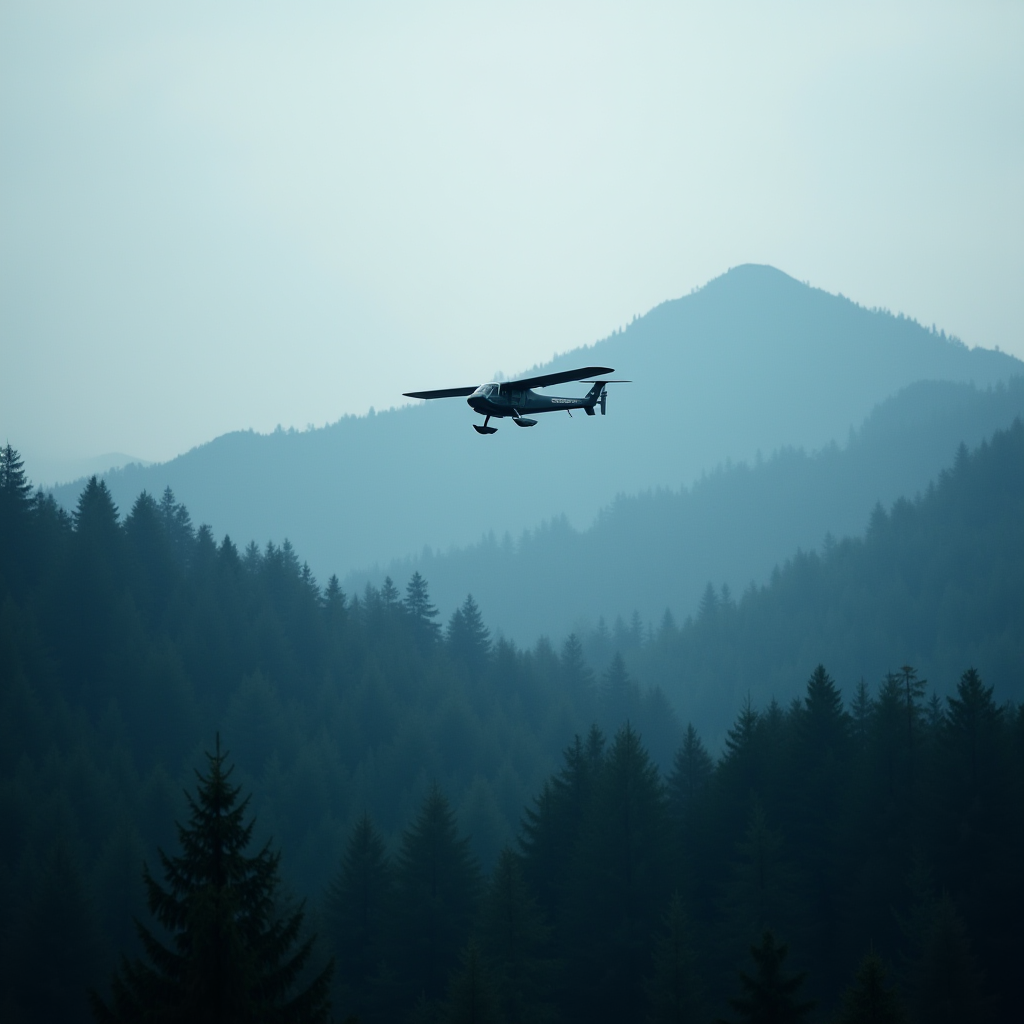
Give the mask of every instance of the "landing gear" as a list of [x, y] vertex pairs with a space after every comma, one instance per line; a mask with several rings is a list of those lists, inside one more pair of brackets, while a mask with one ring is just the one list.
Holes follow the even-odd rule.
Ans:
[[490, 417], [489, 414], [485, 419], [485, 425], [473, 424], [474, 429], [481, 435], [492, 434], [497, 432], [497, 428], [489, 427], [488, 425]]
[[531, 427], [535, 425], [537, 421], [533, 419], [519, 416], [513, 419], [517, 426], [524, 427]]

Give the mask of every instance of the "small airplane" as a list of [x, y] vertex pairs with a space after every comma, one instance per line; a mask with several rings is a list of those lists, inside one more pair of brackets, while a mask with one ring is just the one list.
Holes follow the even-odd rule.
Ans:
[[[601, 414], [605, 416], [607, 396], [605, 385], [609, 383], [630, 382], [617, 380], [585, 380], [594, 376], [614, 372], [612, 368], [592, 366], [511, 381], [491, 382], [476, 386], [407, 393], [403, 397], [422, 399], [433, 399], [468, 396], [467, 403], [475, 412], [485, 415], [484, 425], [472, 424], [479, 434], [494, 434], [498, 428], [489, 426], [490, 418], [511, 417], [519, 427], [533, 427], [537, 421], [522, 414], [527, 412], [535, 414], [565, 410], [571, 416], [573, 409], [583, 409], [588, 416], [595, 415], [595, 406], [600, 404]], [[568, 382], [590, 383], [594, 385], [583, 398], [547, 397], [536, 394], [532, 389]]]

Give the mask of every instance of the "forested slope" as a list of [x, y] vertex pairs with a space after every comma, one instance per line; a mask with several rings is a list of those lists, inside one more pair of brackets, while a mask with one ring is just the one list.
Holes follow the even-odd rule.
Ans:
[[[257, 816], [256, 842], [273, 835], [291, 891], [309, 899], [322, 957], [337, 952], [336, 1009], [370, 1021], [404, 1019], [424, 993], [423, 1011], [440, 1015], [474, 975], [514, 1016], [511, 991], [524, 992], [518, 1019], [619, 1020], [665, 1006], [682, 971], [703, 1019], [727, 1011], [748, 946], [769, 925], [791, 946], [786, 968], [810, 971], [803, 990], [829, 1013], [869, 948], [880, 952], [919, 1022], [934, 1020], [928, 980], [954, 962], [961, 1019], [990, 1020], [1022, 1010], [1013, 980], [1020, 955], [1024, 725], [1019, 702], [1023, 429], [1019, 424], [958, 461], [927, 495], [876, 515], [864, 541], [840, 541], [824, 556], [798, 557], [768, 585], [732, 603], [710, 594], [700, 617], [630, 646], [631, 631], [584, 638], [597, 672], [574, 637], [525, 649], [490, 637], [475, 602], [467, 598], [442, 631], [422, 577], [346, 597], [334, 579], [320, 587], [288, 543], [241, 550], [193, 523], [172, 494], [138, 497], [122, 519], [103, 484], [91, 481], [70, 516], [26, 487], [16, 452], [5, 448], [0, 475], [0, 799], [6, 840], [0, 853], [0, 1009], [5, 1020], [82, 1019], [85, 985], [105, 987], [119, 951], [138, 952], [131, 916], [146, 918], [139, 865], [177, 847], [173, 821], [184, 814], [181, 792], [219, 729]], [[353, 887], [370, 866], [389, 894], [366, 932], [354, 937]], [[449, 895], [423, 894], [424, 835], [455, 863]], [[489, 921], [510, 905], [529, 909], [517, 946], [502, 945]], [[447, 929], [424, 976], [421, 937], [439, 913]], [[683, 730], [655, 679], [688, 705], [695, 729]], [[732, 722], [718, 761], [700, 740]], [[370, 964], [353, 953], [371, 938], [380, 956]], [[530, 985], [508, 988], [512, 968], [526, 970]], [[881, 643], [895, 653], [875, 669]]]
[[[678, 628], [668, 619], [650, 640], [626, 655], [629, 665], [646, 683], [661, 685], [683, 716], [700, 722], [710, 736], [724, 731], [737, 704], [748, 694], [757, 703], [791, 698], [810, 661], [821, 658], [848, 692], [860, 679], [875, 680], [907, 663], [916, 666], [941, 694], [948, 694], [963, 664], [978, 666], [1001, 700], [1024, 700], [1024, 433], [1020, 419], [971, 454], [962, 446], [952, 467], [915, 500], [899, 499], [888, 511], [879, 505], [871, 516], [865, 537], [832, 542], [820, 553], [799, 553], [776, 570], [768, 584], [750, 588], [739, 598], [708, 585], [697, 613]], [[613, 644], [610, 638], [594, 637], [594, 657]]]
[[638, 612], [644, 625], [657, 625], [667, 609], [678, 621], [695, 612], [708, 580], [739, 594], [752, 583], [765, 584], [774, 568], [798, 550], [816, 550], [829, 534], [836, 538], [863, 534], [872, 508], [923, 492], [950, 462], [961, 443], [973, 448], [1024, 414], [1023, 375], [990, 390], [940, 380], [915, 383], [879, 405], [843, 445], [833, 444], [812, 454], [789, 447], [748, 463], [723, 465], [688, 488], [619, 496], [587, 530], [575, 530], [563, 516], [516, 538], [490, 536], [473, 546], [441, 554], [429, 551], [391, 563], [375, 572], [352, 574], [345, 585], [361, 590], [367, 581], [379, 586], [385, 575], [404, 580], [416, 570], [429, 580], [438, 607], [452, 609], [470, 589], [506, 634], [525, 644], [544, 633], [555, 637], [596, 625], [602, 615], [609, 624]]

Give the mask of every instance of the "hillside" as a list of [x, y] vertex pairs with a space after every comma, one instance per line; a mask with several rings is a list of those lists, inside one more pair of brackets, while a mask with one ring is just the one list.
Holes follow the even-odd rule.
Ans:
[[921, 492], [949, 465], [960, 443], [972, 448], [1024, 414], [1024, 377], [1016, 377], [1008, 385], [986, 390], [950, 382], [919, 382], [881, 403], [843, 445], [831, 445], [813, 454], [789, 448], [751, 464], [726, 464], [687, 488], [651, 491], [614, 500], [588, 529], [579, 531], [562, 516], [513, 539], [491, 535], [474, 545], [442, 554], [428, 551], [414, 557], [394, 561], [374, 572], [353, 574], [345, 582], [345, 588], [359, 593], [368, 581], [379, 587], [386, 575], [402, 581], [417, 571], [430, 580], [436, 602], [447, 615], [471, 592], [506, 634], [525, 644], [544, 633], [556, 638], [595, 625], [602, 616], [610, 625], [637, 612], [644, 623], [656, 625], [667, 609], [680, 621], [695, 610], [706, 583], [727, 584], [737, 595], [752, 583], [766, 583], [773, 568], [799, 549], [814, 550], [830, 535], [837, 538], [861, 534], [873, 507]]
[[591, 634], [588, 644], [591, 656], [599, 661], [620, 645], [632, 671], [647, 684], [662, 686], [683, 718], [699, 722], [706, 735], [722, 737], [737, 706], [747, 699], [762, 707], [774, 698], [784, 705], [795, 695], [810, 663], [823, 661], [848, 696], [862, 680], [872, 686], [907, 664], [914, 667], [936, 693], [950, 695], [965, 663], [975, 666], [993, 688], [998, 702], [1024, 700], [1024, 425], [1019, 420], [971, 453], [961, 448], [952, 467], [913, 502], [901, 497], [890, 509], [875, 507], [862, 539], [848, 538], [829, 544], [822, 553], [797, 553], [776, 571], [765, 586], [749, 588], [738, 598], [707, 587], [696, 615], [678, 626], [666, 620], [654, 636], [639, 644]]
[[[334, 579], [319, 587], [290, 545], [239, 549], [191, 526], [188, 510], [171, 499], [138, 498], [122, 523], [102, 483], [90, 482], [69, 518], [47, 496], [30, 497], [9, 448], [0, 467], [0, 786], [10, 838], [0, 853], [0, 1004], [9, 1019], [85, 1020], [84, 988], [104, 984], [119, 951], [139, 951], [132, 918], [146, 918], [140, 865], [175, 847], [174, 820], [183, 820], [182, 791], [219, 731], [238, 768], [232, 778], [253, 796], [257, 846], [272, 836], [290, 892], [308, 897], [314, 927], [345, 970], [335, 995], [343, 1012], [375, 976], [353, 973], [351, 933], [330, 883], [344, 877], [366, 811], [381, 851], [408, 878], [410, 838], [431, 801], [443, 800], [448, 832], [472, 864], [462, 894], [503, 861], [500, 848], [519, 833], [524, 876], [516, 906], [539, 905], [561, 964], [545, 995], [568, 1009], [595, 1000], [592, 978], [612, 976], [620, 925], [604, 908], [625, 905], [643, 943], [631, 973], [635, 992], [652, 971], [653, 945], [673, 891], [685, 896], [708, 998], [724, 1008], [739, 957], [755, 937], [749, 916], [766, 898], [815, 999], [833, 1007], [866, 948], [900, 965], [899, 984], [916, 998], [935, 943], [954, 936], [953, 962], [967, 968], [968, 995], [992, 994], [1013, 1010], [1021, 1001], [1012, 981], [1020, 953], [1020, 744], [1024, 685], [1024, 426], [1019, 423], [956, 461], [919, 499], [874, 512], [865, 539], [839, 540], [822, 555], [798, 555], [740, 601], [708, 589], [698, 615], [678, 627], [667, 620], [653, 637], [588, 634], [583, 643], [599, 672], [588, 669], [577, 641], [524, 648], [492, 639], [470, 600], [440, 630], [424, 581], [345, 598]], [[395, 958], [384, 991], [401, 993], [402, 1009], [366, 1019], [399, 1020], [419, 993], [414, 957], [403, 954], [402, 939], [423, 929], [388, 920], [380, 939]], [[641, 918], [615, 884], [629, 873], [604, 863], [623, 835], [623, 820], [647, 885]], [[442, 992], [472, 923], [469, 911], [429, 982]], [[669, 698], [707, 740], [681, 726]], [[36, 1012], [40, 991], [62, 1011]], [[972, 966], [967, 942], [984, 958], [984, 973]]]
[[[619, 494], [689, 484], [727, 459], [749, 460], [788, 445], [814, 450], [845, 437], [881, 401], [917, 380], [969, 381], [984, 388], [1022, 372], [1022, 363], [1002, 353], [972, 349], [902, 318], [861, 308], [848, 300], [805, 286], [771, 267], [747, 266], [732, 270], [692, 295], [665, 303], [592, 347], [563, 355], [549, 365], [554, 369], [593, 363], [612, 366], [635, 383], [618, 387], [610, 398], [607, 418], [545, 416], [532, 431], [505, 425], [494, 437], [482, 438], [469, 428], [473, 417], [462, 401], [426, 403], [359, 418], [347, 417], [324, 429], [261, 436], [247, 431], [225, 435], [164, 465], [111, 472], [105, 478], [118, 505], [126, 509], [142, 489], [159, 495], [168, 484], [199, 521], [214, 523], [242, 543], [289, 536], [319, 575], [342, 574], [423, 550], [473, 543], [489, 531], [514, 534], [563, 514], [573, 526], [584, 527]], [[407, 380], [396, 367], [395, 396], [408, 389], [460, 385], [463, 381]], [[72, 508], [82, 487], [80, 483], [55, 490], [59, 503]]]

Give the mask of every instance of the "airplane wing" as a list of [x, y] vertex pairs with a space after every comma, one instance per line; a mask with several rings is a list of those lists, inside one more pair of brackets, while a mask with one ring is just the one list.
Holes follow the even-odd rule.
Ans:
[[420, 399], [433, 399], [468, 396], [476, 390], [477, 385], [468, 387], [445, 389], [427, 391], [408, 393], [403, 393], [403, 397], [408, 397]]
[[561, 383], [578, 381], [584, 378], [614, 372], [612, 368], [593, 366], [511, 381], [501, 382], [501, 388], [517, 390], [521, 389], [540, 388]]

